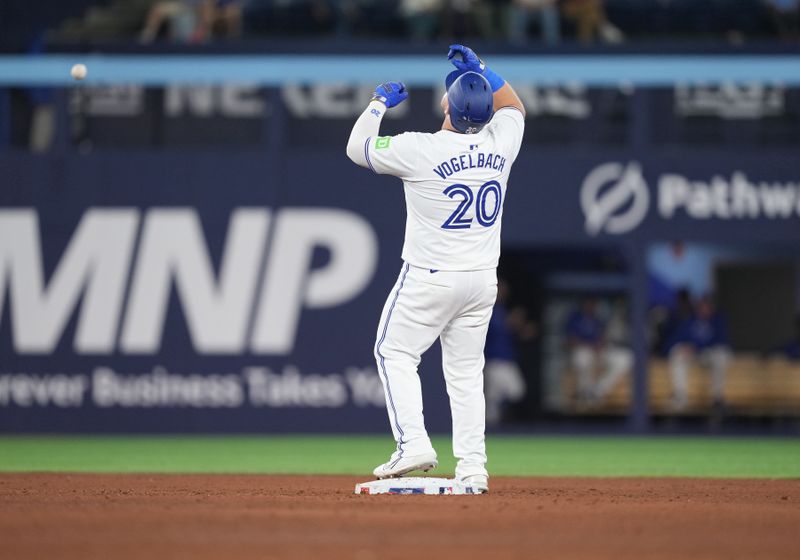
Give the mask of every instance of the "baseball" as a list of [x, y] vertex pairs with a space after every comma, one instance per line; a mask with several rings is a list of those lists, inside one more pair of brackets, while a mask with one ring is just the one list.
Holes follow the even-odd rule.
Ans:
[[87, 67], [83, 64], [76, 64], [72, 66], [70, 73], [74, 80], [81, 80], [85, 78], [88, 72]]

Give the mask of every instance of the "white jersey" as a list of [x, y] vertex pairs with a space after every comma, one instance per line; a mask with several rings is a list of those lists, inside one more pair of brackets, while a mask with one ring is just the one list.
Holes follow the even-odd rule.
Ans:
[[463, 134], [446, 130], [430, 133], [410, 132], [391, 137], [369, 138], [365, 146], [365, 155], [370, 168], [376, 173], [393, 175], [403, 179], [407, 211], [405, 238], [402, 258], [412, 265], [433, 270], [470, 271], [495, 268], [499, 261], [501, 226], [507, 183], [511, 167], [519, 152], [524, 130], [524, 117], [516, 108], [502, 108], [495, 113], [491, 121], [478, 134]]

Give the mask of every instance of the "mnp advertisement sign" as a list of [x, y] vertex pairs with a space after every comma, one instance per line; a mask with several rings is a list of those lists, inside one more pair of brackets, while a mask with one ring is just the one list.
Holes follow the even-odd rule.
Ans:
[[[307, 163], [319, 173], [286, 186], [284, 172], [261, 154], [190, 156], [131, 155], [43, 160], [22, 156], [2, 162], [15, 183], [4, 185], [0, 210], [0, 428], [5, 431], [273, 431], [388, 431], [382, 385], [371, 352], [382, 306], [399, 270], [404, 218], [402, 190], [389, 179], [375, 177], [345, 161], [344, 154], [328, 158], [337, 165], [338, 181], [330, 181], [326, 156]], [[445, 398], [437, 358], [425, 374], [431, 400]], [[442, 413], [429, 415], [432, 428], [446, 429], [448, 412], [440, 407]]]
[[[372, 354], [379, 313], [399, 271], [405, 212], [400, 182], [356, 167], [344, 157], [344, 138], [340, 150], [310, 148], [266, 155], [257, 150], [101, 153], [85, 157], [8, 155], [0, 159], [0, 431], [260, 432], [388, 431], [383, 392]], [[793, 154], [697, 153], [656, 157], [604, 151], [578, 153], [525, 147], [512, 171], [503, 228], [505, 246], [646, 242], [674, 238], [728, 241], [754, 240], [800, 241], [800, 172]], [[432, 431], [448, 431], [451, 420], [436, 347], [421, 363], [426, 422]]]

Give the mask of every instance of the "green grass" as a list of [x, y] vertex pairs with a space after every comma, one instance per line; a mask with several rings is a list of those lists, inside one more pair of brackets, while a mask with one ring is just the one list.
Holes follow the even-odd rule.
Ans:
[[[386, 459], [394, 447], [390, 438], [370, 436], [203, 437], [185, 436], [155, 437], [23, 437], [0, 437], [0, 472], [45, 471], [136, 473], [251, 473], [338, 474], [369, 475], [374, 465]], [[497, 437], [488, 438], [489, 470], [492, 475], [621, 477], [638, 476], [678, 476], [730, 478], [800, 478], [800, 440], [761, 438], [661, 438], [567, 437]], [[437, 437], [434, 442], [440, 457], [440, 474], [451, 474], [454, 467], [449, 438]]]

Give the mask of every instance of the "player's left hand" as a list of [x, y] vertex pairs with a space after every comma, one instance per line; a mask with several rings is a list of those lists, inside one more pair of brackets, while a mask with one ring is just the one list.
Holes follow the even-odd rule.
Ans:
[[464, 45], [454, 44], [449, 46], [448, 58], [457, 69], [463, 72], [471, 71], [483, 74], [486, 67], [483, 62], [472, 49]]
[[402, 82], [387, 82], [377, 86], [372, 99], [377, 100], [385, 104], [388, 109], [398, 105], [408, 98], [409, 94], [405, 86]]
[[[456, 68], [456, 72], [475, 72], [481, 74], [488, 81], [492, 88], [492, 92], [496, 92], [505, 85], [505, 81], [498, 75], [487, 67], [485, 63], [480, 59], [474, 51], [465, 45], [454, 44], [449, 47], [448, 58]], [[448, 80], [455, 74], [451, 73]]]

